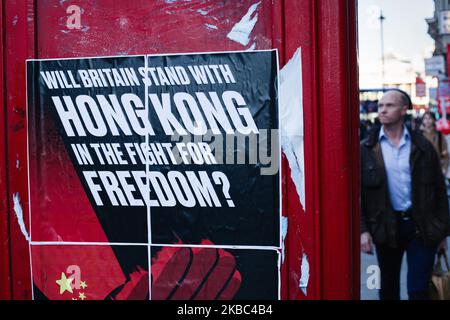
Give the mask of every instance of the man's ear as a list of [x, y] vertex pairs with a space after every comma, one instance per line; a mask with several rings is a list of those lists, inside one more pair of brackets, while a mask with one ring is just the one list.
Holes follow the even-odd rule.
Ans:
[[407, 110], [409, 109], [407, 105], [406, 105], [402, 107], [402, 115], [406, 115], [407, 114]]

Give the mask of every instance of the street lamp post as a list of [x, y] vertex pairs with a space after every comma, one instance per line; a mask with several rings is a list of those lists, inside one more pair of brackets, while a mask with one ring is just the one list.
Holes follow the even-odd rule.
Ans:
[[380, 22], [381, 44], [381, 53], [382, 73], [382, 87], [384, 90], [385, 86], [385, 66], [384, 47], [384, 32], [383, 25], [384, 21], [386, 18], [383, 14], [382, 10], [380, 10], [380, 14], [379, 18]]

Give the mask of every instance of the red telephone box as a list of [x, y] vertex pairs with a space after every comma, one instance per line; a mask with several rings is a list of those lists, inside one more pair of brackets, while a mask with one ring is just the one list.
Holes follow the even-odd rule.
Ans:
[[[305, 165], [306, 213], [302, 210], [286, 158], [282, 163], [282, 190], [283, 214], [288, 220], [287, 236], [285, 240], [285, 259], [281, 269], [281, 298], [287, 299], [359, 299], [359, 144], [358, 133], [359, 113], [357, 73], [357, 52], [356, 1], [348, 0], [252, 1], [170, 1], [166, 0], [117, 2], [109, 0], [70, 1], [19, 1], [5, 0], [2, 8], [2, 64], [1, 91], [3, 95], [0, 127], [4, 134], [0, 142], [5, 154], [0, 160], [0, 192], [2, 201], [0, 206], [0, 299], [31, 299], [29, 244], [21, 228], [28, 228], [28, 199], [26, 93], [25, 59], [33, 59], [107, 56], [167, 53], [207, 52], [278, 48], [281, 69], [299, 46], [302, 51]], [[258, 3], [251, 15], [258, 18], [247, 43], [240, 43], [227, 37], [228, 32]], [[18, 224], [17, 207], [19, 196], [25, 227]], [[302, 272], [309, 272], [306, 283], [300, 283]], [[302, 261], [306, 256], [310, 270], [302, 269]]]

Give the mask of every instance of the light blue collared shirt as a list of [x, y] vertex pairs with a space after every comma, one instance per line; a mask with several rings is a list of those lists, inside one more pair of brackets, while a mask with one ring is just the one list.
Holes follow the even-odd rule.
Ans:
[[387, 175], [388, 188], [392, 206], [395, 211], [404, 211], [411, 207], [411, 176], [410, 165], [411, 139], [408, 130], [404, 126], [402, 137], [399, 146], [397, 147], [393, 144], [385, 134], [384, 130], [384, 126], [382, 126], [380, 131], [379, 138], [380, 143]]

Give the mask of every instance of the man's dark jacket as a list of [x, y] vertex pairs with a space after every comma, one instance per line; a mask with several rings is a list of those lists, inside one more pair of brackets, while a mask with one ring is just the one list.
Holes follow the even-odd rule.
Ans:
[[[450, 234], [450, 224], [449, 207], [445, 183], [437, 153], [430, 142], [421, 133], [409, 130], [411, 141], [411, 147], [410, 162], [412, 187], [412, 218], [415, 223], [417, 236], [424, 241], [426, 245], [436, 245]], [[387, 179], [379, 138], [380, 128], [372, 131], [368, 138], [361, 142], [361, 233], [369, 231], [375, 244], [383, 244], [392, 247], [398, 247], [397, 234], [397, 223], [396, 214], [392, 208], [388, 190]]]

